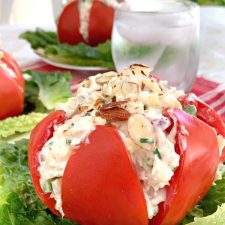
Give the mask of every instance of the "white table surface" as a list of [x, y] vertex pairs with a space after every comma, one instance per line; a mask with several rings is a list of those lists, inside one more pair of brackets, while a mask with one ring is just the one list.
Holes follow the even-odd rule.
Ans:
[[[225, 7], [202, 7], [201, 10], [200, 40], [200, 61], [199, 65], [198, 76], [202, 76], [208, 79], [221, 83], [225, 83]], [[23, 67], [38, 60], [38, 58], [32, 51], [28, 43], [18, 38], [19, 34], [26, 30], [35, 29], [24, 25], [16, 26], [0, 25], [0, 40], [2, 40], [2, 48], [7, 51], [14, 55], [14, 56], [22, 67]]]

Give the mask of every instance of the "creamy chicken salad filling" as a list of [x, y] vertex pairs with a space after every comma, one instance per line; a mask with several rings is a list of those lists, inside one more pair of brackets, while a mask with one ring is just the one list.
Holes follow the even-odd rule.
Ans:
[[[169, 133], [165, 131], [171, 124], [170, 120], [163, 115], [163, 109], [170, 107], [171, 108], [183, 109], [177, 98], [185, 93], [172, 88], [168, 88], [166, 82], [160, 81], [153, 77], [149, 79], [150, 68], [144, 65], [135, 64], [119, 73], [113, 72], [109, 72], [90, 77], [82, 82], [78, 87], [77, 92], [75, 97], [69, 99], [66, 103], [58, 105], [57, 110], [64, 110], [68, 119], [64, 124], [55, 126], [55, 130], [52, 138], [47, 141], [39, 155], [39, 159], [40, 165], [39, 170], [41, 179], [40, 180], [42, 188], [45, 192], [51, 192], [51, 197], [56, 200], [56, 204], [55, 208], [63, 215], [61, 196], [61, 180], [68, 160], [72, 151], [76, 151], [81, 142], [88, 141], [88, 135], [95, 129], [96, 125], [112, 125], [118, 128], [121, 137], [124, 142], [131, 160], [136, 170], [143, 189], [147, 204], [149, 219], [158, 213], [158, 204], [166, 199], [165, 187], [169, 182], [179, 164], [179, 156], [175, 151], [174, 145], [177, 130], [175, 117], [173, 120], [173, 128]], [[185, 126], [183, 130], [185, 133]]]
[[[89, 36], [88, 32], [89, 28], [89, 24], [91, 9], [93, 5], [94, 0], [79, 0], [78, 8], [79, 12], [80, 25], [79, 30], [81, 35], [83, 36], [84, 40], [88, 41]], [[106, 5], [111, 7], [115, 7], [117, 3], [117, 0], [98, 0], [101, 2]]]

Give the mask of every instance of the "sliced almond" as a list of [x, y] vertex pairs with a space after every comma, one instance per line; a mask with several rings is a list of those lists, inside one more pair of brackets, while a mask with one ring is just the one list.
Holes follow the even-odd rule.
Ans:
[[[149, 150], [153, 149], [156, 143], [156, 136], [154, 132], [154, 129], [150, 121], [142, 114], [137, 114], [137, 113], [131, 115], [128, 120], [128, 132], [133, 141], [138, 145], [146, 149], [150, 149]], [[150, 143], [142, 143], [141, 139], [148, 139], [153, 141]]]
[[124, 121], [128, 120], [129, 116], [130, 118], [130, 114], [127, 110], [120, 108], [116, 107], [118, 108], [113, 108], [105, 110], [106, 109], [100, 109], [98, 113], [96, 115], [101, 117], [107, 121], [109, 123], [120, 121]]
[[111, 96], [112, 94], [112, 90], [113, 90], [112, 86], [111, 86], [107, 84], [103, 84], [102, 90], [103, 94], [107, 96]]
[[139, 89], [139, 85], [137, 83], [131, 82], [124, 82], [122, 86], [122, 90], [123, 94], [127, 95], [126, 94], [134, 93], [138, 93]]
[[118, 73], [111, 71], [109, 72], [107, 72], [101, 75], [100, 77], [96, 78], [96, 82], [102, 84], [110, 81], [112, 78], [113, 77], [118, 75]]
[[127, 101], [120, 101], [116, 102], [112, 102], [108, 104], [106, 104], [100, 109], [105, 110], [106, 110], [118, 107], [122, 106], [122, 105], [127, 103]]
[[140, 93], [140, 97], [144, 104], [151, 107], [159, 107], [160, 103], [159, 102], [159, 98], [158, 93], [150, 93], [146, 91], [143, 91]]
[[142, 81], [141, 86], [141, 91], [143, 91], [145, 86], [145, 85]]
[[166, 93], [160, 96], [159, 97], [160, 106], [163, 108], [175, 108], [182, 109], [182, 105], [181, 104], [174, 95], [170, 94], [171, 93]]
[[146, 76], [144, 80], [143, 78], [143, 82], [144, 84], [151, 92], [162, 93], [162, 91], [157, 82], [153, 79], [147, 77]]
[[119, 76], [127, 76], [134, 75], [134, 71], [130, 70], [132, 69], [125, 68], [127, 69], [123, 69], [120, 73]]
[[94, 107], [96, 107], [100, 106], [103, 102], [101, 99], [97, 99], [94, 104]]
[[89, 88], [90, 86], [90, 80], [86, 79], [81, 83], [80, 84], [79, 88], [81, 85], [82, 87]]
[[148, 76], [150, 73], [152, 69], [150, 69], [147, 65], [141, 64], [134, 64], [130, 66], [130, 69], [136, 74], [134, 75], [140, 74], [144, 74], [142, 75]]

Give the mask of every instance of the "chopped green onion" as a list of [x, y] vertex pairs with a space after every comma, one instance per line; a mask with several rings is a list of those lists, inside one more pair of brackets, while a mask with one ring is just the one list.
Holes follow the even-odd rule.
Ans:
[[147, 110], [148, 108], [148, 106], [144, 104], [144, 110]]
[[158, 156], [159, 159], [162, 159], [161, 155], [158, 148], [156, 148], [154, 152], [154, 154]]
[[71, 145], [72, 141], [71, 139], [67, 139], [66, 142], [67, 145]]
[[52, 184], [51, 182], [53, 181], [50, 179], [44, 182], [41, 182], [41, 187], [44, 193], [49, 193], [53, 191]]
[[152, 138], [141, 138], [140, 141], [140, 143], [147, 143], [152, 144], [156, 141]]
[[187, 105], [183, 107], [183, 110], [187, 113], [193, 116], [196, 116], [197, 112], [197, 108], [193, 105]]

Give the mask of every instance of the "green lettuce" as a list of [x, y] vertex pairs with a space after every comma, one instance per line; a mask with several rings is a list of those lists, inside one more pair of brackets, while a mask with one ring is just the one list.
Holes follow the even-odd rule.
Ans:
[[225, 204], [222, 204], [222, 205], [218, 207], [217, 211], [211, 215], [210, 215], [206, 217], [198, 218], [198, 217], [194, 219], [195, 221], [191, 223], [188, 223], [188, 225], [224, 225], [225, 223]]
[[225, 6], [225, 0], [197, 0], [197, 3], [201, 5], [220, 5]]
[[0, 224], [3, 225], [74, 225], [76, 224], [68, 220], [63, 219], [52, 214], [44, 205], [39, 199], [34, 190], [29, 170], [27, 163], [27, 152], [28, 140], [21, 140], [13, 144], [5, 143], [0, 143]]
[[[225, 175], [224, 175], [221, 180], [217, 180], [214, 185], [210, 188], [209, 192], [206, 195], [198, 204], [198, 205], [193, 208], [187, 215], [183, 220], [181, 223], [182, 225], [187, 224], [193, 224], [189, 222], [197, 221], [208, 221], [208, 217], [210, 222], [214, 217], [214, 215], [218, 215], [218, 217], [220, 212], [221, 212], [225, 213], [225, 185]], [[214, 224], [223, 225], [225, 224], [225, 215], [224, 218], [223, 223], [216, 223]], [[205, 225], [210, 225], [214, 223], [209, 223], [206, 222]], [[204, 223], [200, 223], [198, 224], [203, 224]], [[217, 208], [220, 207], [222, 208]], [[195, 224], [194, 222], [193, 225]]]
[[18, 116], [19, 117], [11, 117], [4, 120], [0, 121], [0, 143], [3, 142], [11, 142], [22, 139], [23, 138], [29, 138], [29, 135], [31, 131], [35, 126], [35, 125], [43, 119], [46, 115], [47, 114], [39, 113], [30, 113], [30, 114]]
[[84, 43], [80, 43], [76, 45], [71, 45], [64, 43], [60, 43], [57, 38], [56, 32], [45, 31], [39, 28], [35, 31], [29, 31], [25, 32], [20, 35], [21, 38], [26, 40], [30, 43], [32, 48], [40, 55], [54, 62], [67, 64], [79, 66], [97, 66], [109, 68], [114, 68], [114, 65], [112, 57], [111, 48], [111, 42], [106, 40], [106, 42], [95, 47], [90, 46]]
[[54, 109], [57, 104], [63, 102], [67, 101], [68, 98], [72, 96], [71, 87], [70, 89], [69, 83], [72, 78], [70, 72], [61, 72], [57, 71], [51, 72], [43, 72], [27, 71], [24, 72], [25, 82], [25, 113], [33, 111], [38, 112], [47, 112]]

